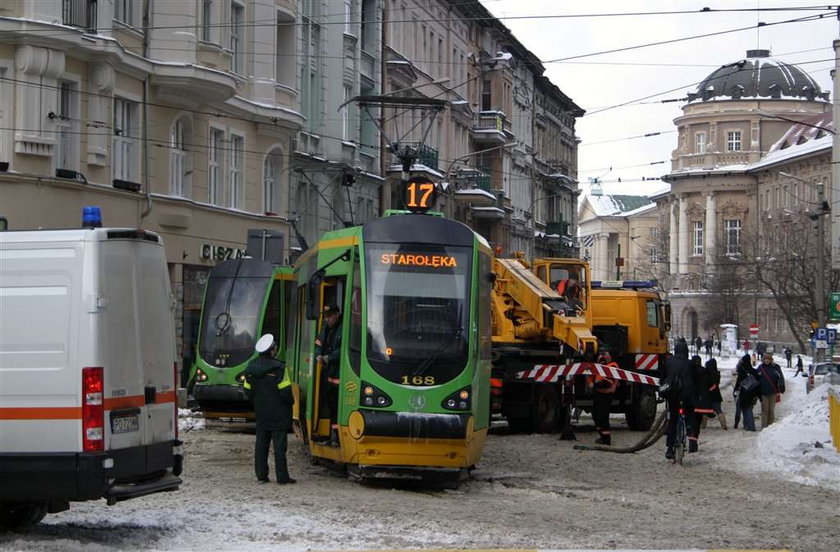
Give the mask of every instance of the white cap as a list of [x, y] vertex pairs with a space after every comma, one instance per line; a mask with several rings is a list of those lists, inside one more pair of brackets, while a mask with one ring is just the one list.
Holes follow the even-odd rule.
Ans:
[[257, 353], [262, 353], [267, 351], [271, 348], [274, 343], [274, 336], [271, 334], [265, 334], [258, 339], [257, 343], [256, 341], [255, 349]]

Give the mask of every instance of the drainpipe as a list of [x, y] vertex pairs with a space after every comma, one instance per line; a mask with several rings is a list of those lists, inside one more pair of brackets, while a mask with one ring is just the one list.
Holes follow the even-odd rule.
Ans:
[[[379, 149], [380, 155], [380, 174], [383, 178], [383, 183], [380, 189], [380, 215], [384, 214], [384, 211], [391, 208], [391, 184], [387, 177], [386, 167], [387, 167], [386, 155], [391, 153], [387, 146], [383, 132], [379, 132], [380, 147]], [[388, 2], [382, 2], [382, 11], [381, 44], [380, 48], [381, 58], [380, 94], [385, 94], [387, 86], [387, 72], [386, 49], [388, 42], [388, 21], [389, 15]], [[380, 109], [380, 121], [379, 128], [384, 130], [385, 118], [385, 108], [383, 105]]]
[[[153, 207], [150, 189], [150, 179], [149, 174], [150, 168], [148, 138], [148, 104], [150, 96], [150, 75], [146, 75], [143, 85], [142, 106], [142, 142], [141, 146], [143, 169], [143, 187], [145, 191], [146, 206], [139, 216], [141, 221], [151, 213]], [[149, 48], [150, 18], [151, 4], [153, 0], [144, 0], [143, 11], [143, 23], [144, 29], [142, 46], [144, 59], [148, 60]]]

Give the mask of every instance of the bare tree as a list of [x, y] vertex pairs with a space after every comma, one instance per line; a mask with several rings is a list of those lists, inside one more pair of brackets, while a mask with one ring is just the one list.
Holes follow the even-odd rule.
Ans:
[[830, 269], [830, 263], [826, 263], [825, 274], [818, 275], [817, 255], [830, 258], [830, 247], [822, 235], [819, 240], [807, 216], [780, 216], [765, 224], [763, 235], [749, 241], [749, 248], [745, 260], [754, 266], [754, 276], [757, 282], [772, 295], [792, 334], [800, 345], [800, 350], [805, 351], [810, 324], [817, 320], [818, 300], [824, 309], [828, 298], [815, 296], [816, 279], [822, 276], [826, 285], [825, 290], [836, 289], [838, 282], [838, 274]]

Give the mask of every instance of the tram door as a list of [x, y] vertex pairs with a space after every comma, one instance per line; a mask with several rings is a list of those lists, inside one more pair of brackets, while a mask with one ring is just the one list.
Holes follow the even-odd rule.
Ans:
[[[330, 406], [326, 401], [326, 392], [327, 380], [326, 373], [327, 367], [325, 363], [321, 363], [315, 360], [314, 395], [314, 402], [312, 411], [313, 417], [312, 423], [313, 431], [313, 437], [327, 437], [330, 433]], [[323, 311], [326, 306], [333, 304], [338, 305], [341, 310], [341, 317], [339, 322], [341, 326], [342, 344], [346, 333], [344, 296], [345, 298], [346, 281], [345, 277], [326, 278], [321, 285], [321, 313], [318, 320], [318, 331], [312, 337], [313, 341], [312, 348], [314, 358], [316, 347], [315, 341], [324, 334], [325, 322]], [[337, 404], [332, 407], [338, 408]]]

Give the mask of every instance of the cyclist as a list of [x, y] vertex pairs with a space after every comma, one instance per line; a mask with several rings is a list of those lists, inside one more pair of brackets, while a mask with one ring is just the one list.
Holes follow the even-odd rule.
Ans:
[[694, 404], [697, 389], [691, 364], [689, 360], [687, 343], [681, 340], [676, 343], [674, 350], [674, 354], [665, 362], [661, 380], [669, 389], [664, 393], [669, 413], [669, 418], [666, 436], [666, 459], [673, 459], [676, 434], [677, 420], [682, 409], [686, 424], [686, 431], [689, 436], [689, 452], [696, 452], [698, 448], [695, 427]]

